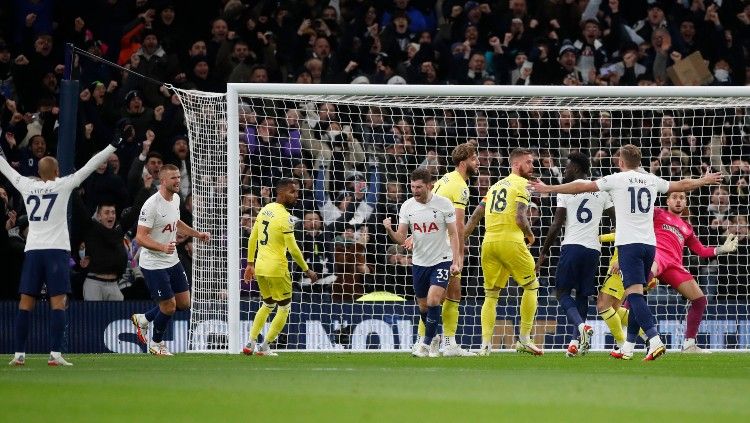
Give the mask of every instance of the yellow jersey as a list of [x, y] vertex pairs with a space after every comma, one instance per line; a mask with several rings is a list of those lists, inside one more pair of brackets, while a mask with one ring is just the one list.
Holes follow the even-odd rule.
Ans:
[[307, 271], [308, 267], [294, 237], [294, 220], [284, 205], [274, 202], [263, 207], [259, 213], [253, 226], [250, 238], [248, 242], [248, 262], [255, 262], [255, 272], [256, 276], [280, 277], [286, 276], [289, 272], [286, 254], [288, 250], [292, 257], [300, 267], [302, 271]]
[[458, 171], [454, 171], [445, 174], [433, 187], [432, 192], [448, 199], [453, 203], [454, 208], [463, 210], [467, 207], [469, 198], [469, 191], [467, 183]]
[[485, 208], [485, 232], [484, 241], [505, 241], [525, 243], [525, 238], [523, 232], [516, 223], [516, 217], [517, 203], [528, 205], [530, 201], [530, 194], [527, 188], [528, 180], [515, 174], [511, 174], [497, 182], [490, 188], [481, 203]]

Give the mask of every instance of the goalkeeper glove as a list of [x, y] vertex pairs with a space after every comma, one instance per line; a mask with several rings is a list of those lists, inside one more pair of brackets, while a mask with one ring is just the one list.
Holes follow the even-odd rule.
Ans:
[[723, 245], [716, 247], [715, 252], [716, 255], [725, 254], [733, 252], [737, 250], [738, 246], [738, 240], [735, 234], [727, 234], [727, 236], [725, 241]]

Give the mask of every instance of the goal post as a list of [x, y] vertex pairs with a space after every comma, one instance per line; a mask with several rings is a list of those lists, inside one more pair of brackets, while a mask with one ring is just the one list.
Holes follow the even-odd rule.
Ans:
[[[581, 150], [591, 157], [594, 177], [613, 172], [612, 156], [620, 145], [630, 143], [642, 146], [645, 168], [667, 179], [698, 174], [709, 167], [728, 173], [724, 186], [690, 193], [689, 219], [705, 244], [718, 246], [729, 232], [741, 236], [740, 253], [704, 261], [687, 254], [685, 264], [709, 298], [709, 306], [699, 332], [699, 344], [712, 349], [750, 350], [750, 323], [747, 242], [747, 175], [745, 162], [750, 160], [750, 87], [635, 87], [229, 84], [226, 95], [177, 90], [185, 110], [191, 144], [194, 213], [197, 229], [210, 231], [215, 238], [206, 246], [196, 242], [189, 351], [238, 353], [245, 342], [258, 300], [257, 286], [242, 281], [246, 238], [259, 208], [274, 198], [273, 185], [282, 176], [301, 180], [301, 199], [291, 213], [296, 217], [297, 241], [322, 280], [312, 286], [294, 265], [290, 265], [294, 291], [293, 306], [286, 329], [277, 342], [276, 348], [311, 351], [408, 351], [416, 338], [416, 309], [410, 284], [409, 253], [389, 243], [379, 222], [385, 216], [397, 221], [397, 206], [409, 196], [408, 172], [425, 165], [439, 177], [454, 169], [449, 156], [454, 145], [473, 139], [478, 143], [480, 171], [468, 181], [471, 197], [466, 213], [467, 219], [491, 183], [508, 174], [507, 153], [515, 147], [531, 148], [538, 158], [535, 173], [549, 182], [560, 182], [568, 151]], [[480, 312], [484, 293], [479, 257], [482, 229], [468, 240], [457, 340], [468, 348], [480, 346]], [[533, 338], [547, 349], [563, 350], [572, 336], [554, 297], [554, 269], [560, 248], [553, 248], [549, 263], [540, 271], [541, 288]], [[672, 289], [661, 285], [647, 296], [669, 348], [680, 348], [684, 331], [686, 302]], [[512, 281], [501, 295], [493, 341], [495, 349], [508, 350], [517, 334], [520, 294]], [[554, 197], [534, 196], [530, 219], [538, 239], [531, 252], [535, 260], [555, 209]], [[588, 319], [595, 326], [594, 348], [610, 349], [613, 341], [590, 300]], [[604, 244], [598, 282], [603, 280], [613, 248]], [[656, 204], [664, 206], [664, 196]]]

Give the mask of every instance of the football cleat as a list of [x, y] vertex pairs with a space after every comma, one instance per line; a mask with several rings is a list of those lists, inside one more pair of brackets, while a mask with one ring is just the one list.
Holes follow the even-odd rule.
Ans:
[[491, 353], [491, 346], [487, 344], [482, 344], [477, 354], [479, 356], [489, 356]]
[[429, 346], [425, 344], [420, 342], [421, 343], [418, 343], [416, 348], [412, 351], [411, 355], [415, 357], [423, 358], [426, 357], [430, 357], [430, 348]]
[[429, 346], [429, 356], [432, 357], [439, 357], [440, 355], [440, 351], [439, 351], [441, 343], [441, 339], [440, 335], [436, 335], [432, 340]]
[[260, 344], [259, 344], [256, 349], [255, 351], [255, 355], [262, 356], [278, 356], [278, 354], [271, 350], [269, 346], [264, 342]]
[[449, 357], [454, 356], [463, 357], [476, 356], [476, 354], [470, 351], [464, 349], [458, 344], [450, 344], [443, 349], [442, 355], [445, 357]]
[[131, 321], [136, 329], [136, 334], [139, 342], [144, 345], [148, 345], [148, 333], [149, 323], [146, 319], [144, 314], [132, 314], [131, 317]]
[[149, 344], [149, 353], [153, 355], [160, 356], [172, 356], [173, 354], [167, 350], [165, 341], [158, 342], [151, 341]]
[[628, 353], [623, 351], [621, 348], [617, 348], [610, 352], [610, 356], [616, 359], [628, 360], [632, 360], [633, 353], [631, 352]]
[[569, 344], [566, 351], [566, 356], [569, 357], [574, 357], [578, 356], [579, 352], [579, 344], [577, 340], [572, 340]]
[[248, 355], [253, 355], [254, 351], [255, 351], [257, 342], [253, 340], [250, 340], [243, 348], [242, 350], [243, 354]]
[[14, 356], [14, 357], [9, 363], [10, 366], [24, 366], [25, 364], [25, 355], [17, 355], [19, 356]]
[[519, 352], [527, 353], [538, 356], [543, 355], [543, 350], [538, 347], [531, 341], [523, 342], [519, 340], [516, 344], [516, 351]]
[[56, 354], [50, 354], [50, 356], [48, 360], [48, 366], [73, 366], [73, 364], [69, 362], [68, 362], [58, 353]]
[[649, 348], [648, 352], [646, 356], [643, 360], [644, 361], [653, 361], [660, 357], [661, 356], [666, 353], [666, 349], [664, 345], [662, 344], [660, 345], [656, 345], [652, 348]]
[[594, 333], [593, 328], [589, 325], [584, 324], [582, 330], [580, 330], [580, 354], [585, 355], [589, 350], [591, 346], [591, 339]]
[[685, 339], [681, 352], [684, 353], [704, 353], [709, 354], [712, 352], [709, 350], [705, 350], [697, 346], [694, 338]]

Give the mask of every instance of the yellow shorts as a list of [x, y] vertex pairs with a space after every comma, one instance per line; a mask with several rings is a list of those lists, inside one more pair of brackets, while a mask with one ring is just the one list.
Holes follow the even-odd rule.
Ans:
[[279, 301], [289, 299], [292, 297], [292, 284], [291, 277], [288, 273], [286, 276], [280, 277], [258, 276], [256, 277], [261, 295], [262, 298], [271, 298], [274, 300]]
[[502, 241], [491, 241], [482, 243], [481, 258], [481, 264], [484, 277], [484, 289], [503, 289], [507, 284], [510, 275], [520, 287], [536, 281], [535, 263], [527, 247], [522, 243]]
[[624, 287], [622, 279], [619, 273], [612, 274], [608, 274], [606, 279], [600, 290], [600, 292], [607, 294], [619, 300], [622, 300], [624, 295]]
[[[607, 294], [619, 300], [623, 299], [625, 291], [621, 275], [618, 273], [613, 274], [609, 273], [599, 292]], [[659, 280], [654, 276], [643, 289], [644, 295], [657, 286]], [[611, 268], [607, 271], [611, 272]]]

